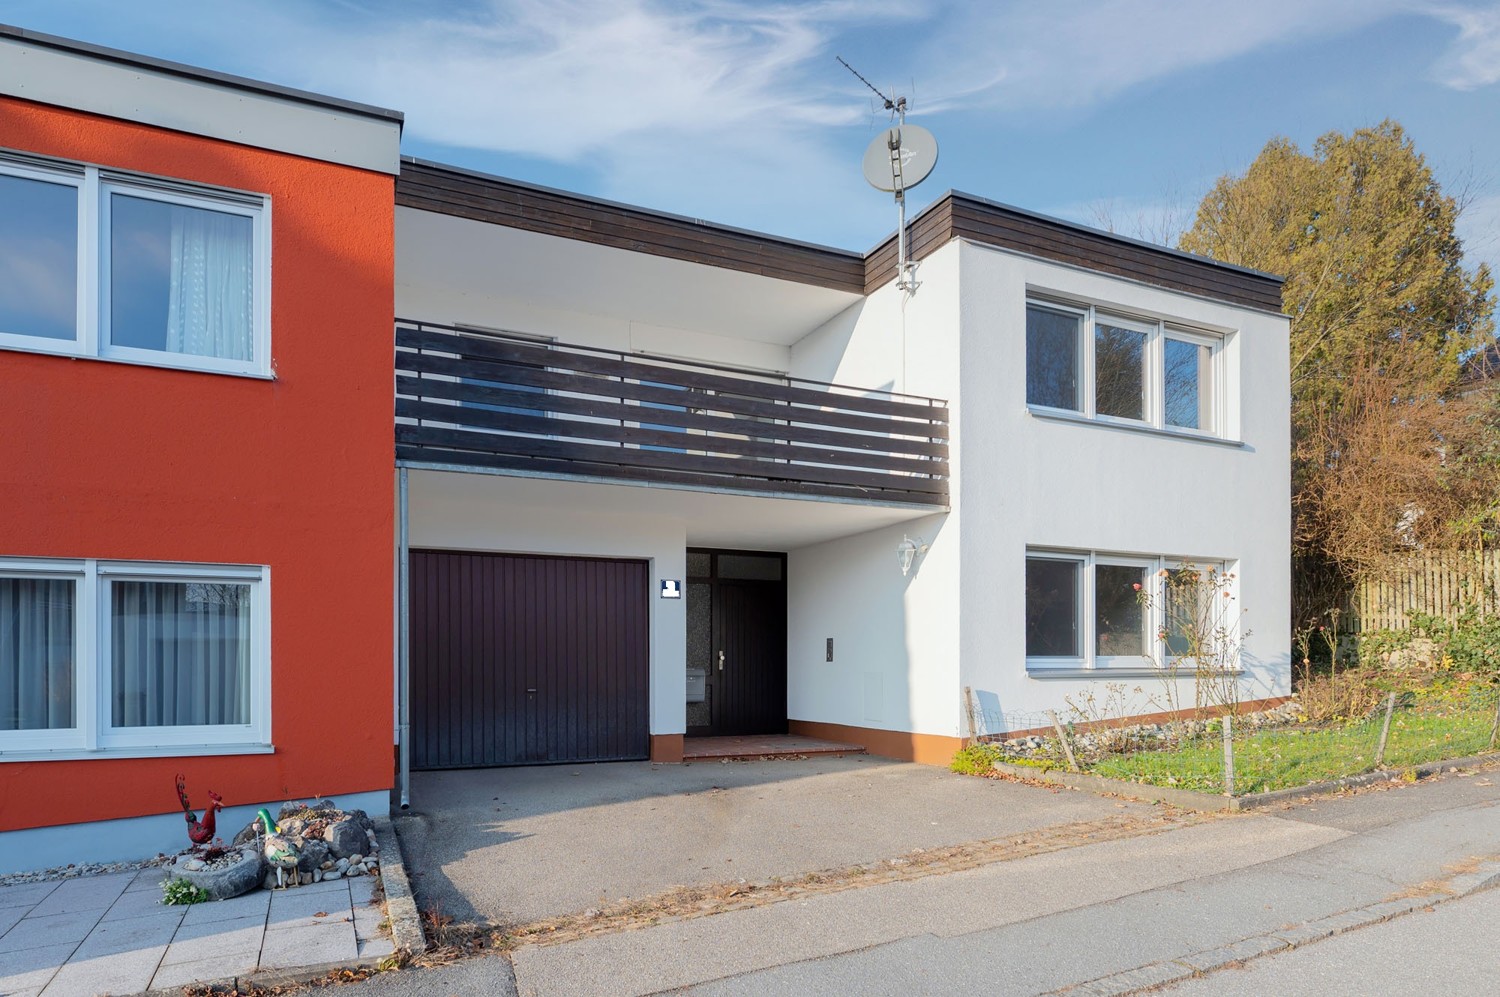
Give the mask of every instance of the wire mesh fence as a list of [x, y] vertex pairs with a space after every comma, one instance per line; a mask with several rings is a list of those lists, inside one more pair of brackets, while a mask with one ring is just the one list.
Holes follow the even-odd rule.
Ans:
[[1147, 724], [1131, 723], [1127, 717], [1111, 721], [1045, 713], [1006, 715], [1007, 733], [982, 736], [993, 759], [1023, 766], [1074, 770], [1137, 783], [1234, 796], [1308, 785], [1380, 770], [1403, 772], [1419, 765], [1495, 751], [1500, 730], [1500, 685], [1478, 681], [1388, 690], [1375, 707], [1362, 715], [1311, 722], [1292, 704], [1269, 713], [1191, 717]]

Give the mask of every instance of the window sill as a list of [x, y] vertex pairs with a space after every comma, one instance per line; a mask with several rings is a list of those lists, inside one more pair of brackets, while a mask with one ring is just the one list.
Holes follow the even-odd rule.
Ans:
[[[1198, 676], [1194, 669], [1185, 667], [1173, 670], [1147, 666], [1137, 667], [1103, 667], [1099, 668], [1027, 666], [1026, 677], [1039, 680], [1058, 679], [1103, 679], [1107, 678], [1167, 680], [1173, 678], [1180, 680], [1192, 680]], [[1210, 672], [1210, 677], [1237, 677], [1245, 674], [1243, 669]]]
[[273, 744], [184, 744], [90, 750], [77, 748], [0, 750], [0, 763], [18, 762], [121, 759], [274, 754], [276, 749]]
[[[13, 341], [0, 342], [0, 351], [53, 356], [82, 361], [89, 361], [190, 372], [220, 376], [270, 381], [277, 380], [275, 372], [228, 370], [186, 362], [176, 362], [170, 359], [160, 360], [84, 353], [65, 348], [50, 348], [42, 344], [19, 344]], [[170, 358], [172, 354], [163, 354]]]
[[1091, 426], [1162, 438], [1207, 444], [1234, 449], [1248, 449], [1247, 445], [1242, 441], [1182, 430], [1169, 429], [1121, 421], [1091, 418], [1084, 415], [1063, 410], [1036, 407], [1028, 405], [1027, 409], [1029, 416], [1049, 421]]

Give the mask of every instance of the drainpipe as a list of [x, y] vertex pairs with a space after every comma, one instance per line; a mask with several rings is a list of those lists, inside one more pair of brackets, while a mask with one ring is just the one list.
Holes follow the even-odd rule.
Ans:
[[410, 656], [409, 613], [410, 591], [409, 564], [409, 515], [408, 470], [402, 466], [398, 471], [398, 604], [397, 635], [398, 695], [398, 737], [399, 751], [398, 774], [399, 809], [406, 812], [410, 805]]

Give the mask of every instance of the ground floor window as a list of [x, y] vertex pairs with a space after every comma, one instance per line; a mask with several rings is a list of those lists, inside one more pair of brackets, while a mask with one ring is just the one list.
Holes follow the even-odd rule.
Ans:
[[182, 750], [229, 745], [263, 745], [269, 741], [269, 570], [263, 567], [76, 560], [0, 559], [0, 753], [16, 751]]
[[1103, 552], [1034, 549], [1027, 552], [1025, 571], [1025, 651], [1028, 671], [1092, 669], [1121, 670], [1170, 666], [1184, 658], [1212, 653], [1214, 644], [1227, 644], [1238, 630], [1234, 617], [1238, 580], [1223, 561]]

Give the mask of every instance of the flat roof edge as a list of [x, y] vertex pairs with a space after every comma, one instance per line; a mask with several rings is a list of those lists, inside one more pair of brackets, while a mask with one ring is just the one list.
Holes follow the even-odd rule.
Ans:
[[702, 219], [519, 180], [501, 175], [412, 156], [402, 155], [402, 163], [492, 182], [576, 201], [710, 230], [841, 257], [852, 262], [861, 262], [867, 254], [750, 229], [746, 229]]
[[0, 39], [9, 38], [19, 41], [174, 76], [262, 94], [282, 99], [368, 117], [402, 126], [404, 122], [404, 113], [395, 110], [252, 79], [39, 32], [0, 22]]
[[978, 195], [951, 189], [918, 213], [919, 217], [945, 199], [964, 200], [984, 207], [1022, 216], [1098, 238], [1102, 238], [1197, 264], [1205, 265], [1263, 279], [1281, 285], [1285, 282], [1284, 276], [1234, 264], [1101, 229], [1038, 212], [1021, 208]]

